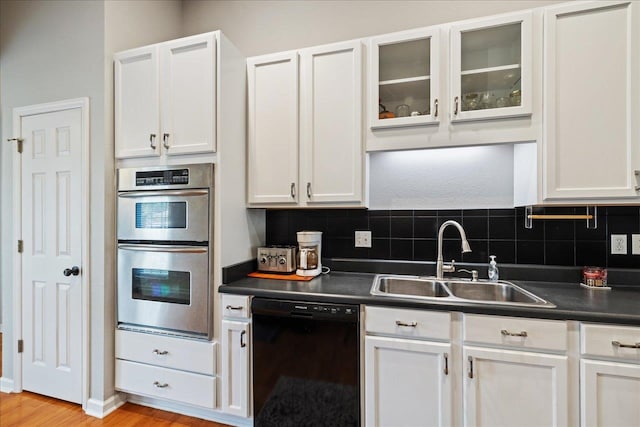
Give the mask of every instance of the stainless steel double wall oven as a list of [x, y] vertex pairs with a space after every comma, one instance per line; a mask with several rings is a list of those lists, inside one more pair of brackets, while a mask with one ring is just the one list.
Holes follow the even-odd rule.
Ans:
[[117, 236], [118, 265], [117, 284], [117, 318], [118, 328], [207, 339], [212, 337], [213, 283], [211, 277], [213, 261], [213, 165], [209, 164], [118, 169]]

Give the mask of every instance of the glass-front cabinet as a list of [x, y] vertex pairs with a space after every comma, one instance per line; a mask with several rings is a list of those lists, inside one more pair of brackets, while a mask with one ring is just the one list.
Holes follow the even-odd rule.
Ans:
[[451, 121], [458, 121], [531, 115], [532, 106], [532, 12], [528, 12], [506, 15], [489, 19], [477, 20], [452, 25], [450, 30], [451, 46], [451, 109], [450, 113]]
[[439, 28], [426, 28], [374, 37], [370, 39], [371, 62], [370, 67], [370, 125], [372, 129], [378, 128], [433, 124], [438, 123], [440, 111], [438, 106], [439, 76]]

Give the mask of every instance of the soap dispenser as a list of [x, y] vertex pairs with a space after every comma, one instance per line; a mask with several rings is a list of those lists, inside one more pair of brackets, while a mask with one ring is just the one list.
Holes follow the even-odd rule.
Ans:
[[491, 255], [490, 258], [491, 259], [489, 263], [488, 273], [488, 277], [489, 281], [493, 282], [497, 282], [499, 279], [499, 273], [496, 261], [495, 259], [496, 257], [495, 255]]

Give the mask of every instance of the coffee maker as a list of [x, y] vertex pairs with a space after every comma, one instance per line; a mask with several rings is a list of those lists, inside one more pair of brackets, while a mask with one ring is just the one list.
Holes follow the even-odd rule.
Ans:
[[297, 261], [297, 267], [296, 274], [299, 276], [312, 277], [320, 274], [322, 270], [321, 261], [321, 244], [322, 232], [316, 231], [301, 231], [297, 233], [298, 248]]

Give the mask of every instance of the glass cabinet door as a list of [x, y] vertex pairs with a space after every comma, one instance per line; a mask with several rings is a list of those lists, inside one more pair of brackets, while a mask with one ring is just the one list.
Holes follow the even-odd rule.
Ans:
[[452, 26], [451, 31], [451, 85], [452, 89], [451, 120], [455, 121], [527, 115], [531, 114], [532, 32], [531, 28], [532, 12], [524, 12], [471, 23], [467, 22]]
[[371, 129], [379, 128], [431, 124], [439, 121], [438, 93], [439, 85], [438, 72], [439, 40], [437, 27], [384, 35], [370, 39], [371, 62], [370, 67], [370, 108], [369, 112]]

